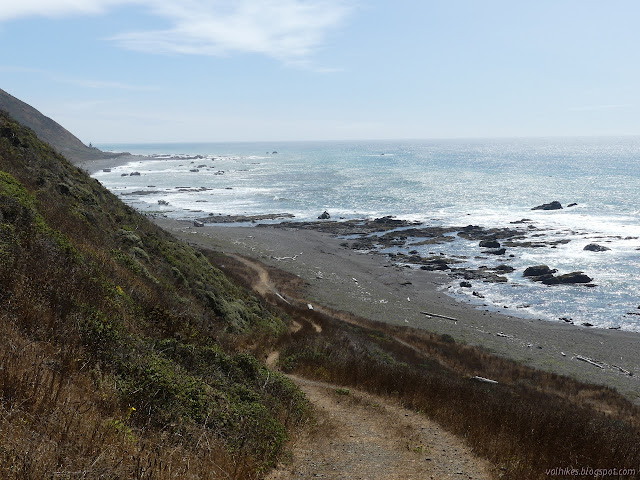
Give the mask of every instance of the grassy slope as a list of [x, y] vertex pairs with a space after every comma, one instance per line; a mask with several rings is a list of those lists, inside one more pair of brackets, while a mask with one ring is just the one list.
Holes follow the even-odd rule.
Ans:
[[200, 253], [172, 239], [38, 139], [36, 135], [0, 111], [0, 303], [0, 367], [0, 478], [48, 478], [55, 472], [75, 472], [93, 478], [158, 478], [231, 476], [246, 479], [275, 460], [280, 453], [289, 428], [303, 419], [305, 406], [302, 395], [286, 378], [268, 371], [250, 355], [233, 353], [238, 345], [278, 335], [284, 328], [283, 322], [254, 298], [231, 282]]

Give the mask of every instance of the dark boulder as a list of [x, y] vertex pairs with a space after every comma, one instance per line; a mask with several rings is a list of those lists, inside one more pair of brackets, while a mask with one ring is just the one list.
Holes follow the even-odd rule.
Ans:
[[540, 282], [546, 285], [556, 285], [560, 284], [560, 283], [557, 277], [550, 273], [550, 274], [541, 275], [533, 278], [534, 281]]
[[504, 248], [498, 248], [500, 249], [490, 250], [486, 251], [485, 253], [493, 255], [503, 255], [506, 253], [506, 249]]
[[319, 217], [318, 215], [318, 219], [330, 219], [330, 214], [326, 211], [324, 211]]
[[461, 281], [459, 285], [464, 288], [471, 288], [472, 286], [472, 284], [470, 282], [466, 281]]
[[553, 201], [552, 202], [545, 204], [539, 205], [535, 207], [534, 207], [530, 210], [558, 210], [563, 208], [559, 201]]
[[531, 276], [535, 277], [545, 275], [551, 275], [558, 271], [555, 269], [551, 269], [546, 265], [538, 265], [529, 267], [524, 271], [523, 276], [527, 277]]
[[479, 246], [485, 248], [499, 249], [501, 245], [498, 241], [494, 239], [489, 239], [491, 240], [484, 240], [480, 241]]
[[611, 250], [609, 247], [604, 246], [593, 243], [585, 246], [583, 250], [587, 251], [598, 252], [608, 251]]
[[587, 275], [582, 272], [578, 271], [556, 276], [555, 278], [558, 280], [558, 283], [563, 284], [590, 283], [593, 279]]
[[572, 272], [566, 274], [555, 276], [553, 274], [549, 274], [543, 275], [533, 278], [534, 281], [540, 282], [546, 285], [575, 284], [589, 284], [593, 279], [582, 272]]
[[495, 271], [497, 271], [505, 273], [511, 273], [516, 270], [515, 269], [514, 267], [507, 265], [501, 264], [494, 268]]
[[579, 205], [576, 203], [569, 203], [571, 204], [567, 205], [567, 208], [570, 208]]

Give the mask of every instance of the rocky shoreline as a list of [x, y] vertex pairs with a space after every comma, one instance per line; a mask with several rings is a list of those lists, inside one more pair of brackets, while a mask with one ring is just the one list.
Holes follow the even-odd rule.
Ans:
[[[302, 222], [288, 221], [270, 225], [274, 228], [291, 228], [317, 231], [344, 238], [342, 246], [358, 251], [373, 253], [384, 252], [395, 264], [418, 268], [422, 270], [445, 272], [456, 278], [494, 283], [504, 283], [509, 280], [502, 274], [512, 273], [517, 269], [505, 263], [516, 256], [507, 248], [554, 248], [560, 244], [567, 244], [569, 240], [530, 241], [526, 235], [537, 228], [528, 224], [526, 229], [510, 227], [500, 228], [486, 228], [475, 225], [442, 227], [434, 226], [426, 226], [420, 222], [397, 219], [389, 216], [374, 219], [307, 221]], [[428, 255], [420, 255], [414, 247], [429, 245], [441, 245], [454, 241], [456, 237], [478, 243], [487, 259], [504, 258], [504, 262], [492, 266], [484, 265], [477, 268], [459, 267], [465, 259], [434, 252]], [[556, 270], [543, 265], [539, 274], [525, 268], [522, 276], [547, 285], [587, 284], [590, 288], [596, 286], [591, 283], [593, 279], [582, 272], [570, 272], [555, 276]], [[261, 216], [268, 219], [280, 218], [282, 214]], [[409, 252], [388, 252], [394, 248], [403, 248]], [[520, 222], [525, 225], [528, 221], [524, 219]], [[206, 223], [207, 219], [198, 219]]]
[[[496, 354], [512, 358], [538, 368], [576, 377], [585, 381], [613, 386], [639, 404], [640, 357], [637, 347], [640, 342], [640, 334], [574, 325], [568, 317], [554, 322], [510, 316], [516, 312], [480, 310], [469, 304], [457, 301], [443, 291], [450, 280], [451, 271], [406, 266], [406, 258], [382, 254], [370, 254], [352, 247], [359, 237], [343, 238], [357, 230], [362, 234], [382, 236], [397, 229], [422, 228], [414, 223], [391, 219], [344, 222], [281, 222], [277, 224], [248, 227], [209, 225], [198, 228], [189, 220], [181, 221], [155, 216], [156, 223], [190, 243], [223, 252], [245, 255], [298, 276], [301, 280], [302, 295], [314, 303], [387, 323], [412, 327], [452, 336], [455, 340], [481, 346]], [[431, 231], [433, 239], [447, 234], [455, 236], [461, 229], [448, 232]], [[460, 279], [464, 283], [471, 292], [474, 280]], [[500, 269], [494, 269], [490, 274], [501, 275]], [[458, 268], [453, 262], [448, 267]]]

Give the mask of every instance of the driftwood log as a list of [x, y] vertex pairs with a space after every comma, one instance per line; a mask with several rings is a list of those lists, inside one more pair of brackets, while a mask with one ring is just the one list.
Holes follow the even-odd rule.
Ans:
[[432, 313], [421, 311], [420, 313], [427, 316], [436, 317], [445, 319], [450, 320], [456, 322], [458, 321], [458, 319], [451, 317], [450, 317], [443, 315]]

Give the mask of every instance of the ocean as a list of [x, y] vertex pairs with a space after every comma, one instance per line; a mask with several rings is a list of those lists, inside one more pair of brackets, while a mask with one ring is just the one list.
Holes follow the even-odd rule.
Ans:
[[[499, 283], [473, 281], [473, 288], [462, 287], [457, 277], [444, 287], [447, 294], [483, 309], [498, 310], [511, 315], [640, 332], [640, 141], [640, 137], [613, 138], [566, 138], [538, 139], [327, 142], [148, 144], [120, 144], [98, 145], [102, 150], [123, 151], [145, 156], [142, 160], [94, 173], [94, 177], [130, 205], [142, 211], [189, 219], [223, 215], [255, 215], [285, 213], [295, 216], [294, 221], [313, 221], [325, 210], [335, 219], [372, 219], [386, 216], [422, 222], [425, 226], [503, 228], [517, 229], [522, 237], [502, 255], [491, 255], [474, 240], [468, 240], [452, 232], [447, 242], [432, 244], [416, 241], [400, 245], [379, 247], [383, 253], [406, 253], [416, 250], [421, 256], [440, 255], [458, 259], [457, 267], [476, 269], [483, 266], [507, 265], [515, 270], [502, 274], [508, 281]], [[582, 271], [593, 279], [590, 285], [543, 285], [522, 276], [526, 267], [543, 264], [558, 270], [558, 274]], [[565, 207], [560, 210], [531, 210], [535, 206], [558, 200]], [[609, 249], [601, 252], [586, 251], [583, 247], [594, 243]]]

